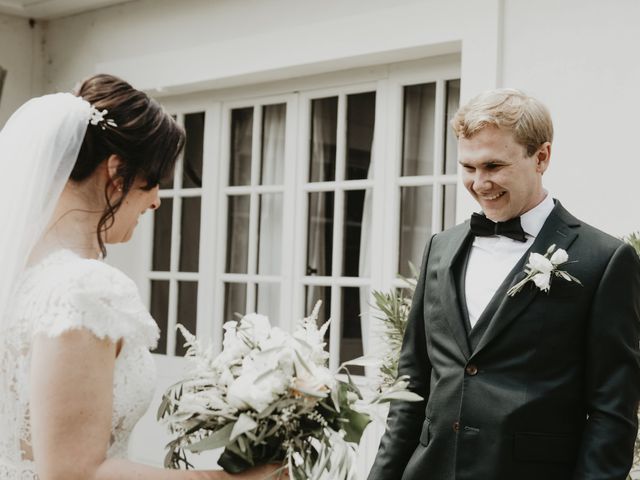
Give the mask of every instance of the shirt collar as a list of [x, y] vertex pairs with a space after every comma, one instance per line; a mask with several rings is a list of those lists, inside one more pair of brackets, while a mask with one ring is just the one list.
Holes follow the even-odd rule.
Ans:
[[525, 233], [533, 237], [536, 237], [542, 228], [548, 217], [555, 205], [552, 197], [549, 193], [545, 191], [546, 195], [543, 201], [541, 202], [535, 207], [521, 215], [521, 224]]

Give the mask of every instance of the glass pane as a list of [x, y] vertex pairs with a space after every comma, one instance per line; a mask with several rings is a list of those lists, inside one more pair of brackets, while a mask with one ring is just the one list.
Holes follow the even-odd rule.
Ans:
[[404, 87], [404, 114], [403, 139], [402, 176], [430, 175], [434, 174], [434, 145], [435, 111], [436, 83], [423, 84]]
[[197, 272], [199, 267], [199, 250], [201, 210], [201, 197], [182, 198], [181, 238], [180, 249], [180, 271], [187, 272]]
[[223, 321], [238, 320], [238, 315], [243, 316], [246, 312], [246, 307], [247, 285], [243, 283], [225, 283], [225, 293], [224, 316]]
[[338, 97], [329, 97], [321, 99], [315, 99], [312, 101], [311, 124], [310, 160], [309, 177], [309, 182], [331, 181], [335, 179], [337, 124]]
[[[365, 204], [365, 198], [370, 202], [371, 200], [370, 191], [361, 190], [345, 191], [345, 202], [343, 252], [343, 259], [342, 274], [345, 276], [360, 276], [360, 262], [362, 255], [367, 253], [361, 249], [368, 248], [369, 244], [367, 236], [370, 226], [370, 217], [363, 219]], [[363, 232], [365, 235], [365, 242], [363, 243], [362, 238]], [[370, 196], [365, 196], [367, 192]]]
[[[195, 335], [197, 327], [198, 283], [193, 281], [182, 281], [178, 283], [178, 313], [177, 322], [182, 325], [190, 332]], [[184, 346], [184, 339], [178, 331], [176, 339], [176, 347], [175, 351], [177, 356], [184, 356], [187, 350]]]
[[309, 198], [307, 232], [307, 275], [330, 276], [332, 269], [333, 235], [334, 199], [334, 192], [318, 192], [309, 194]]
[[[361, 321], [366, 320], [366, 316], [362, 316], [363, 310], [366, 312], [369, 300], [367, 294], [368, 289], [360, 287], [347, 287], [342, 289], [341, 315], [342, 321], [342, 327], [340, 347], [340, 363], [357, 358], [363, 355], [363, 338]], [[365, 375], [364, 367], [355, 366], [348, 366], [349, 372], [356, 375]]]
[[226, 273], [247, 273], [248, 259], [249, 223], [250, 195], [244, 195], [242, 196], [228, 196], [227, 244]]
[[248, 108], [236, 109], [232, 110], [231, 117], [231, 135], [230, 170], [229, 185], [249, 185], [251, 182], [251, 164], [252, 142], [253, 116], [253, 106]]
[[452, 128], [450, 127], [450, 123], [460, 106], [460, 79], [448, 80], [446, 83], [446, 106], [445, 119], [446, 117], [445, 131], [444, 174], [455, 174], [457, 171], [457, 140]]
[[424, 246], [432, 233], [432, 216], [433, 186], [420, 186], [418, 187], [401, 187], [401, 201], [399, 247], [399, 259], [398, 270], [400, 274], [407, 277], [411, 277], [410, 262], [419, 269]]
[[456, 223], [455, 219], [456, 213], [456, 185], [445, 185], [442, 187], [443, 191], [443, 204], [442, 221], [442, 225], [443, 231], [455, 225]]
[[345, 179], [350, 180], [368, 178], [369, 169], [371, 161], [371, 155], [375, 121], [375, 102], [376, 96], [375, 92], [368, 92], [357, 94], [349, 95], [347, 102], [347, 151]]
[[286, 124], [286, 104], [276, 104], [263, 107], [262, 144], [261, 169], [260, 183], [266, 185], [282, 184], [284, 177], [285, 128]]
[[283, 211], [282, 196], [281, 192], [273, 194], [264, 194], [259, 196], [259, 237], [258, 260], [258, 274], [277, 275], [281, 273], [281, 264], [282, 260], [281, 255]]
[[[305, 286], [305, 312], [302, 313], [305, 317], [312, 313], [314, 307], [318, 301], [322, 302], [318, 315], [318, 325], [320, 326], [330, 319], [331, 315], [331, 287], [327, 286]], [[327, 344], [326, 350], [328, 350], [330, 328], [328, 328], [325, 334], [325, 340]]]
[[256, 285], [256, 306], [255, 311], [261, 314], [268, 316], [273, 326], [280, 325], [280, 285], [276, 283], [262, 283]]
[[168, 313], [169, 291], [169, 281], [159, 281], [151, 280], [151, 290], [150, 313], [158, 325], [160, 330], [160, 337], [158, 343], [158, 347], [153, 353], [166, 354], [167, 350]]
[[173, 198], [162, 198], [160, 208], [154, 211], [154, 227], [152, 257], [152, 269], [155, 271], [170, 271], [171, 239], [171, 232], [173, 208]]
[[205, 116], [204, 112], [199, 112], [185, 115], [185, 120], [186, 142], [184, 150], [183, 173], [183, 188], [202, 188], [203, 143], [204, 139], [204, 126]]

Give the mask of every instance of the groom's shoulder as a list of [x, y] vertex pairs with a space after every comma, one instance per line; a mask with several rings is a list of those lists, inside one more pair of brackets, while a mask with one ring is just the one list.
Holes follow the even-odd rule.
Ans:
[[442, 242], [448, 242], [465, 236], [470, 232], [469, 225], [469, 221], [468, 219], [463, 222], [442, 231], [438, 233], [433, 236], [433, 241]]
[[572, 214], [558, 202], [551, 214], [558, 217], [571, 228], [575, 228], [577, 232], [580, 243], [585, 243], [589, 244], [591, 249], [612, 252], [621, 247], [624, 243], [621, 239], [617, 238], [590, 224], [576, 217]]

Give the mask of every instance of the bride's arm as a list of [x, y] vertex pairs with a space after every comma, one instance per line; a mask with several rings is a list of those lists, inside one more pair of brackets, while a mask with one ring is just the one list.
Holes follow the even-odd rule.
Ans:
[[108, 340], [100, 340], [87, 330], [79, 329], [70, 331], [56, 337], [38, 336], [33, 346], [30, 393], [32, 444], [39, 480], [110, 480], [121, 479], [170, 480], [231, 480], [264, 478], [276, 469], [272, 466], [261, 467], [241, 475], [230, 475], [222, 471], [181, 471], [155, 468], [121, 459], [107, 459], [106, 455], [111, 433], [111, 426], [113, 395], [113, 376], [116, 354], [116, 344]]

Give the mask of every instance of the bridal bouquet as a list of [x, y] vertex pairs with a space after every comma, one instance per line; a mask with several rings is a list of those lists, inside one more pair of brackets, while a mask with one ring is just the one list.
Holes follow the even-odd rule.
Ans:
[[[302, 320], [292, 334], [271, 325], [267, 317], [256, 314], [247, 315], [239, 321], [226, 322], [222, 353], [216, 356], [211, 349], [204, 349], [194, 336], [179, 326], [189, 345], [187, 355], [195, 364], [191, 375], [166, 391], [157, 418], [167, 424], [174, 438], [168, 445], [165, 466], [173, 468], [191, 468], [186, 454], [224, 448], [218, 464], [231, 473], [238, 473], [252, 466], [272, 462], [280, 462], [294, 480], [318, 479], [347, 480], [355, 478], [357, 444], [371, 418], [367, 412], [373, 405], [393, 400], [420, 401], [421, 397], [406, 390], [408, 378], [400, 378], [386, 390], [365, 401], [362, 393], [353, 381], [344, 365], [335, 373], [327, 368], [328, 353], [324, 349], [324, 336], [329, 324], [317, 327], [317, 305], [311, 316]], [[350, 364], [370, 364], [365, 359]]]

